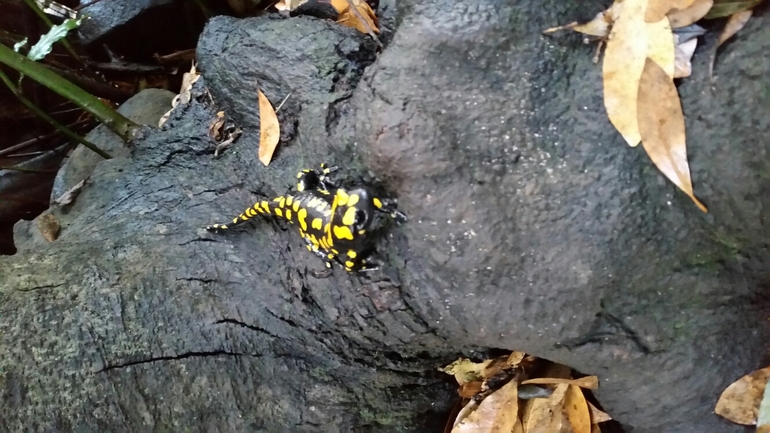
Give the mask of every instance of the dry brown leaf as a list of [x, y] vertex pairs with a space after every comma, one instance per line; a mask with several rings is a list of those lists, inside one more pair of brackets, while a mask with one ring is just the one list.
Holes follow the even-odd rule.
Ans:
[[755, 425], [757, 421], [757, 417], [761, 400], [770, 374], [770, 367], [766, 367], [755, 371], [741, 378], [727, 387], [720, 396], [715, 408], [715, 412], [719, 415], [735, 423], [746, 425]]
[[260, 140], [258, 153], [259, 159], [266, 167], [271, 160], [280, 138], [280, 129], [278, 120], [275, 112], [270, 102], [260, 89], [258, 89], [259, 106], [260, 116]]
[[723, 43], [734, 35], [745, 26], [752, 14], [752, 9], [748, 9], [731, 15], [722, 32], [719, 37], [717, 47], [721, 46]]
[[573, 385], [569, 385], [565, 395], [564, 406], [568, 419], [574, 433], [590, 433], [591, 427], [591, 421], [589, 409], [582, 390], [577, 386]]
[[[547, 398], [540, 398], [528, 400], [525, 408], [522, 422], [525, 433], [550, 433], [560, 430], [560, 426], [562, 421], [562, 406], [568, 385], [559, 383], [551, 396]], [[558, 428], [558, 430], [553, 429]]]
[[508, 357], [506, 362], [509, 367], [515, 367], [519, 365], [522, 361], [526, 355], [524, 352], [514, 351]]
[[654, 23], [647, 23], [646, 26], [648, 40], [647, 57], [654, 61], [665, 71], [668, 76], [673, 78], [675, 67], [675, 48], [674, 37], [668, 20], [665, 17], [659, 21]]
[[690, 76], [692, 70], [691, 59], [697, 46], [697, 38], [693, 38], [683, 43], [677, 43], [675, 49], [675, 65], [673, 78], [682, 78]]
[[752, 10], [748, 9], [731, 15], [725, 27], [719, 37], [718, 42], [711, 55], [709, 66], [709, 76], [713, 78], [713, 70], [716, 58], [718, 48], [727, 40], [737, 33], [740, 29], [744, 27], [752, 14]]
[[37, 221], [38, 228], [41, 234], [48, 242], [52, 242], [57, 239], [60, 231], [60, 225], [56, 217], [49, 213], [45, 213], [38, 218]]
[[714, 0], [713, 6], [704, 17], [706, 19], [712, 19], [730, 16], [736, 13], [752, 8], [762, 2], [764, 0]]
[[521, 383], [522, 385], [529, 384], [563, 384], [574, 385], [583, 388], [591, 389], [594, 390], [599, 388], [598, 376], [587, 376], [582, 378], [577, 379], [555, 378], [543, 377], [545, 378], [535, 378], [526, 380]]
[[172, 108], [169, 110], [159, 119], [158, 126], [162, 127], [168, 119], [175, 108], [181, 104], [183, 105], [189, 103], [191, 96], [191, 91], [193, 84], [200, 78], [200, 74], [197, 71], [195, 62], [192, 62], [190, 71], [183, 74], [183, 78], [179, 93], [172, 100]]
[[605, 412], [597, 408], [592, 404], [588, 402], [589, 411], [591, 416], [591, 423], [596, 424], [612, 420], [611, 416]]
[[714, 0], [695, 0], [688, 8], [681, 10], [677, 10], [669, 13], [668, 17], [672, 28], [678, 28], [688, 26], [705, 17], [714, 4]]
[[53, 201], [52, 205], [59, 205], [61, 206], [69, 204], [76, 199], [85, 183], [85, 179], [84, 179], [74, 186], [65, 192], [59, 197]]
[[508, 383], [487, 397], [479, 404], [478, 408], [453, 427], [451, 433], [510, 433], [513, 429], [516, 423], [518, 416], [518, 405], [517, 384], [517, 380], [513, 380]]
[[[331, 4], [339, 14], [337, 23], [350, 27], [367, 34], [371, 32], [379, 35], [378, 22], [376, 14], [364, 0], [350, 0], [349, 4], [348, 0], [331, 0]], [[350, 2], [355, 8], [355, 11], [351, 9]]]
[[474, 382], [469, 382], [462, 384], [458, 390], [459, 396], [463, 398], [470, 398], [474, 396], [480, 392], [482, 388], [482, 381], [472, 381]]
[[604, 103], [609, 119], [630, 146], [634, 147], [639, 144], [641, 137], [639, 131], [636, 111], [639, 82], [644, 65], [647, 51], [647, 30], [644, 15], [647, 0], [624, 0], [620, 15], [612, 29], [605, 53], [603, 65]]
[[208, 134], [209, 138], [216, 142], [220, 142], [223, 138], [222, 129], [225, 123], [225, 111], [219, 111], [211, 122], [208, 130]]
[[639, 85], [638, 106], [638, 123], [644, 149], [661, 172], [690, 197], [703, 212], [707, 212], [706, 207], [694, 196], [686, 152], [686, 143], [684, 119], [678, 94], [672, 78], [654, 61], [647, 58]]
[[591, 433], [601, 433], [601, 429], [597, 424], [593, 424], [592, 427]]
[[645, 21], [649, 23], [658, 22], [671, 12], [684, 10], [690, 7], [695, 0], [649, 0], [649, 1], [645, 15]]

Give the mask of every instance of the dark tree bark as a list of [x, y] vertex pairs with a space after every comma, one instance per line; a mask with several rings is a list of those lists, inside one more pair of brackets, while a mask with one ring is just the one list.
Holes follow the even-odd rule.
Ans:
[[[629, 432], [742, 432], [712, 413], [718, 395], [730, 382], [761, 365], [767, 339], [770, 182], [767, 72], [770, 68], [770, 31], [767, 14], [760, 14], [720, 52], [715, 88], [707, 82], [707, 48], [696, 53], [693, 75], [679, 87], [687, 120], [688, 152], [696, 193], [711, 210], [704, 215], [655, 169], [641, 148], [630, 149], [608, 122], [602, 106], [601, 68], [591, 62], [594, 49], [572, 33], [541, 37], [544, 28], [597, 12], [574, 3], [401, 1], [397, 15], [384, 4], [386, 49], [378, 56], [370, 38], [329, 22], [308, 18], [212, 19], [201, 38], [198, 54], [204, 81], [218, 106], [202, 97], [176, 112], [162, 131], [145, 130], [131, 157], [101, 162], [72, 208], [53, 211], [64, 225], [60, 239], [49, 245], [26, 222], [16, 225], [19, 254], [0, 260], [0, 417], [5, 431], [97, 431], [440, 432], [454, 397], [453, 384], [434, 371], [455, 358], [497, 349], [522, 350], [601, 377], [598, 400]], [[380, 273], [349, 276], [337, 268], [330, 279], [314, 279], [307, 271], [321, 266], [294, 231], [265, 219], [241, 231], [215, 237], [200, 228], [238, 213], [256, 200], [286, 191], [298, 169], [324, 161], [341, 166], [348, 180], [378, 184], [398, 199], [411, 221], [390, 231], [377, 248], [387, 263]], [[258, 123], [257, 86], [276, 104], [291, 93], [280, 113], [284, 141], [269, 168], [257, 162]], [[223, 109], [244, 127], [244, 136], [216, 160], [206, 131], [217, 110]], [[714, 46], [716, 33], [705, 36], [706, 48]]]

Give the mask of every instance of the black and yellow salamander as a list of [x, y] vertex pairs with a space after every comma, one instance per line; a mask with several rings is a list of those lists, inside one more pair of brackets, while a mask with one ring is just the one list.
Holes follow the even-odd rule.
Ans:
[[326, 267], [330, 270], [332, 261], [336, 261], [349, 272], [377, 269], [377, 264], [367, 260], [372, 244], [373, 229], [372, 225], [378, 213], [386, 214], [397, 222], [406, 222], [406, 216], [397, 209], [397, 200], [377, 197], [368, 187], [361, 187], [346, 189], [339, 187], [331, 180], [330, 175], [338, 169], [322, 163], [320, 170], [304, 169], [297, 174], [296, 192], [257, 202], [232, 220], [231, 224], [215, 224], [205, 228], [210, 231], [219, 232], [243, 224], [258, 215], [272, 215], [286, 220], [290, 223], [298, 226], [300, 234], [305, 241], [308, 249], [324, 260]]

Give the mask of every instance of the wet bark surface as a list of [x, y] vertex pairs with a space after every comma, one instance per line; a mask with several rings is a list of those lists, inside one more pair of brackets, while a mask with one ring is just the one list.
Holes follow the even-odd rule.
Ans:
[[[523, 350], [601, 377], [600, 402], [630, 432], [743, 431], [711, 413], [719, 393], [733, 380], [760, 365], [768, 335], [768, 193], [770, 189], [767, 116], [770, 27], [762, 14], [721, 51], [716, 88], [708, 85], [706, 54], [695, 58], [695, 75], [679, 86], [688, 126], [688, 151], [696, 192], [711, 211], [704, 215], [656, 171], [641, 148], [629, 149], [608, 122], [602, 108], [600, 68], [592, 63], [593, 49], [574, 34], [542, 38], [540, 30], [584, 13], [585, 5], [531, 2], [414, 2], [399, 3], [388, 45], [380, 55], [366, 36], [315, 18], [213, 18], [200, 40], [198, 56], [204, 79], [197, 84], [198, 100], [174, 114], [161, 131], [144, 129], [130, 157], [101, 162], [73, 206], [53, 211], [63, 225], [60, 240], [48, 245], [29, 223], [16, 224], [17, 256], [0, 258], [0, 396], [5, 431], [89, 431], [440, 432], [454, 397], [453, 385], [434, 370], [457, 357], [495, 349]], [[227, 235], [210, 235], [201, 227], [236, 215], [255, 201], [285, 192], [298, 169], [324, 162], [340, 165], [347, 181], [373, 183], [397, 198], [411, 221], [390, 230], [377, 247], [386, 262], [381, 272], [351, 276], [337, 269], [329, 279], [314, 279], [308, 271], [322, 266], [292, 229], [267, 219]], [[291, 92], [279, 115], [286, 127], [274, 163], [264, 168], [256, 157], [259, 128], [256, 87], [276, 105]], [[218, 109], [225, 109], [244, 128], [244, 136], [216, 160], [206, 132]]]

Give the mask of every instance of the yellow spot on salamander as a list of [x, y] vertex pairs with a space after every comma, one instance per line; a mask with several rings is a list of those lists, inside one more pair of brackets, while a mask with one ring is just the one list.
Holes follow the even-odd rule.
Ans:
[[318, 218], [315, 218], [312, 222], [311, 224], [312, 228], [316, 229], [317, 230], [321, 230], [323, 222], [322, 219]]
[[304, 189], [304, 184], [300, 183], [299, 182], [296, 186], [297, 191], [299, 192], [303, 192], [305, 188]]
[[359, 229], [358, 234], [362, 235], [366, 233], [366, 230], [362, 230], [364, 229], [360, 230]]
[[307, 211], [304, 207], [297, 212], [297, 218], [301, 227], [302, 232], [307, 230], [307, 224], [306, 220], [307, 216]]
[[270, 213], [269, 204], [267, 201], [262, 201], [260, 204], [263, 209], [263, 213]]
[[357, 257], [357, 255], [356, 251], [352, 250], [348, 250], [347, 255], [350, 259], [353, 259]]
[[373, 198], [373, 202], [374, 206], [380, 209], [382, 208], [382, 204], [381, 200], [377, 198]]
[[312, 251], [312, 249], [311, 245], [307, 244], [306, 247], [309, 251]]
[[331, 249], [331, 251], [335, 254], [339, 254], [339, 251], [335, 249]]
[[347, 204], [348, 200], [349, 200], [349, 196], [346, 191], [342, 190], [343, 189], [338, 189], [336, 194], [337, 204], [341, 206]]
[[360, 198], [358, 194], [351, 194], [348, 200], [348, 206], [354, 206], [359, 202]]
[[346, 210], [342, 220], [343, 224], [347, 226], [351, 226], [355, 223], [356, 217], [356, 209], [353, 207], [351, 207]]
[[292, 207], [295, 212], [298, 212], [299, 210], [300, 204], [300, 200], [299, 202], [298, 200], [293, 202]]
[[355, 238], [354, 237], [351, 231], [348, 227], [344, 226], [334, 226], [333, 229], [334, 236], [339, 239], [347, 239], [352, 240]]
[[283, 216], [282, 211], [281, 209], [277, 208], [275, 209], [274, 210], [275, 214], [280, 217], [282, 217]]
[[255, 216], [256, 214], [252, 208], [250, 208], [245, 211], [246, 216], [250, 217], [248, 218]]
[[286, 209], [285, 212], [285, 218], [291, 223], [293, 223], [292, 216], [292, 212], [290, 209]]
[[286, 206], [291, 206], [293, 201], [293, 197], [291, 196], [287, 196], [286, 201]]
[[352, 268], [355, 264], [351, 261], [346, 261], [345, 263], [346, 269], [348, 268]]
[[280, 208], [284, 208], [285, 206], [286, 198], [282, 196], [279, 201], [279, 206]]
[[327, 253], [327, 258], [329, 259], [333, 259], [335, 257], [334, 254], [330, 254], [332, 253], [328, 254]]

